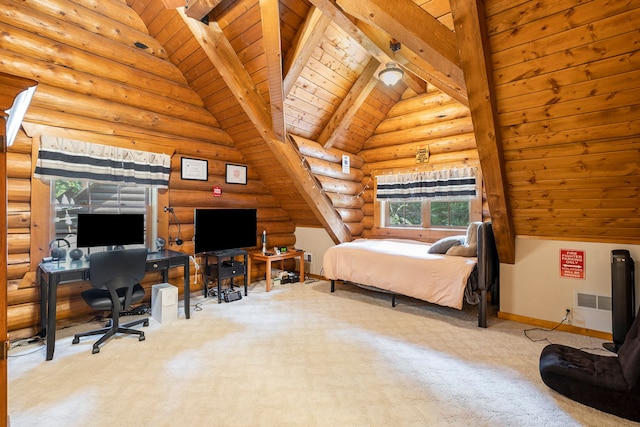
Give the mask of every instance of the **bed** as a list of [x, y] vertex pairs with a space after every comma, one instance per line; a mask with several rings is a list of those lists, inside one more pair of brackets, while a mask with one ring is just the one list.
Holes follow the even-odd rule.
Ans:
[[339, 244], [328, 249], [323, 257], [323, 276], [331, 281], [331, 292], [335, 292], [335, 282], [340, 281], [357, 285], [365, 288], [392, 294], [392, 306], [396, 304], [396, 295], [402, 295], [461, 310], [465, 301], [478, 306], [478, 326], [487, 328], [487, 307], [489, 300], [494, 304], [498, 304], [499, 264], [491, 222], [469, 224], [466, 235], [446, 238], [432, 244], [406, 239], [357, 239], [353, 241]]

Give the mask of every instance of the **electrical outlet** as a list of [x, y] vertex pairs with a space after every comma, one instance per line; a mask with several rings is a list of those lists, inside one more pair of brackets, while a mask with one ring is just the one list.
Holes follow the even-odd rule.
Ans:
[[566, 323], [571, 324], [572, 320], [572, 310], [569, 308], [565, 308], [565, 315], [563, 319]]
[[312, 263], [313, 261], [313, 254], [308, 252], [304, 254], [304, 258], [306, 262]]

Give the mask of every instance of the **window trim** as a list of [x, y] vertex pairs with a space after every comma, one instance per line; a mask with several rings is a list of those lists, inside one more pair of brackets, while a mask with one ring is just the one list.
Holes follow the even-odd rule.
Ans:
[[[373, 209], [374, 224], [371, 231], [372, 237], [385, 238], [396, 238], [413, 239], [427, 241], [435, 241], [444, 237], [460, 234], [460, 231], [465, 231], [467, 227], [453, 227], [449, 228], [435, 227], [428, 228], [416, 227], [386, 227], [382, 225], [383, 220], [381, 203], [375, 196], [377, 192], [377, 180], [372, 173], [372, 178], [374, 178], [373, 199], [374, 211]], [[470, 222], [483, 221], [483, 203], [484, 198], [483, 183], [483, 176], [479, 165], [464, 165], [464, 167], [473, 166], [477, 168], [476, 173], [476, 181], [477, 197], [471, 200], [469, 218]], [[406, 170], [392, 171], [395, 173], [407, 173]], [[446, 167], [453, 167], [449, 165]]]

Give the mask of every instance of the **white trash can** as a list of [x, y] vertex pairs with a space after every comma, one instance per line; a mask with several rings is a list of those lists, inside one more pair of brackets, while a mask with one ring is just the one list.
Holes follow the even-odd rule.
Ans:
[[178, 288], [168, 283], [160, 283], [152, 286], [152, 296], [151, 300], [152, 304], [152, 317], [161, 323], [169, 322], [177, 319], [178, 313]]

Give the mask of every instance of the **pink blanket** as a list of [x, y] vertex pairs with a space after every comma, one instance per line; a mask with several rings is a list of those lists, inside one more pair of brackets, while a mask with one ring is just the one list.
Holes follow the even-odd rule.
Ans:
[[429, 244], [411, 240], [381, 239], [357, 239], [357, 240], [333, 246], [326, 251], [323, 261], [323, 276], [331, 280], [343, 280], [379, 288], [444, 306], [461, 309], [467, 281], [477, 262], [477, 258], [471, 258], [433, 254], [428, 254]]

